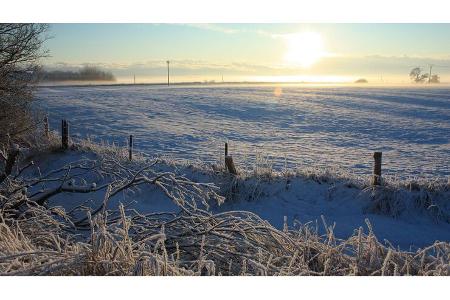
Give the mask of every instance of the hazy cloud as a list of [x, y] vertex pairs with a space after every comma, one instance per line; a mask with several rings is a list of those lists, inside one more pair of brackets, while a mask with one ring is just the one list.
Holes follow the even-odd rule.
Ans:
[[[318, 76], [325, 75], [378, 78], [382, 76], [386, 77], [395, 77], [405, 81], [409, 80], [408, 75], [410, 70], [415, 67], [423, 67], [425, 72], [429, 64], [434, 65], [433, 71], [441, 76], [442, 81], [450, 81], [450, 58], [435, 58], [404, 56], [391, 56], [370, 55], [366, 56], [332, 56], [323, 58], [311, 68], [307, 69], [285, 64], [253, 64], [242, 62], [233, 62], [225, 63], [196, 60], [170, 60], [170, 66], [173, 76], [211, 76], [229, 75], [238, 76], [256, 76], [311, 75]], [[88, 62], [77, 64], [62, 62], [45, 65], [48, 70], [76, 70], [87, 65], [93, 65], [112, 72], [117, 76], [130, 76], [134, 74], [142, 76], [165, 76], [167, 68], [166, 60], [151, 60], [126, 64], [116, 63], [97, 63]]]
[[251, 33], [276, 39], [282, 38], [291, 33], [274, 33], [267, 31], [259, 29], [253, 30], [255, 29], [239, 28], [241, 29], [230, 28], [219, 24], [201, 23], [193, 23], [189, 24], [182, 24], [182, 26], [186, 26], [200, 29], [207, 30], [224, 33], [225, 34]]
[[241, 30], [226, 28], [228, 27], [221, 26], [216, 24], [202, 23], [190, 23], [186, 24], [183, 24], [181, 25], [186, 26], [200, 29], [213, 31], [220, 32], [227, 34], [230, 34], [242, 32]]

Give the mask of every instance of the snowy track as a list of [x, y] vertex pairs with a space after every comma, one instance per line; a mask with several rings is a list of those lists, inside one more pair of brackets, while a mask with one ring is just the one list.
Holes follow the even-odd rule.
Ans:
[[150, 155], [172, 155], [177, 158], [198, 159], [205, 161], [217, 161], [223, 153], [223, 143], [228, 139], [230, 143], [230, 152], [238, 162], [247, 162], [249, 168], [257, 153], [270, 156], [276, 169], [306, 165], [316, 167], [333, 167], [358, 174], [367, 174], [371, 173], [372, 151], [383, 150], [383, 173], [404, 178], [410, 176], [431, 177], [450, 176], [450, 89], [407, 88], [309, 87], [282, 86], [280, 90], [274, 86], [164, 87], [150, 86], [99, 86], [94, 87], [64, 87], [40, 88], [37, 94], [38, 104], [49, 113], [52, 129], [59, 130], [60, 118], [67, 118], [71, 123], [71, 134], [83, 136], [90, 135], [98, 139], [118, 142], [124, 145], [128, 134], [135, 134], [136, 148]]

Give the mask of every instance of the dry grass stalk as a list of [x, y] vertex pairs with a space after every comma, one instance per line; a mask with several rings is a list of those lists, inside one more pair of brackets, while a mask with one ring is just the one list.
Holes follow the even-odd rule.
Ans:
[[[290, 229], [278, 230], [253, 213], [244, 211], [232, 211], [214, 214], [207, 210], [212, 200], [221, 203], [224, 199], [213, 184], [199, 183], [170, 172], [159, 172], [154, 169], [156, 161], [125, 164], [126, 152], [122, 161], [113, 155], [105, 155], [94, 161], [86, 160], [73, 163], [35, 178], [8, 177], [0, 186], [0, 275], [7, 275], [450, 275], [450, 243], [439, 242], [414, 252], [403, 251], [382, 245], [376, 238], [368, 221], [369, 234], [365, 234], [361, 228], [350, 238], [343, 240], [334, 236], [334, 226], [329, 226], [323, 219], [327, 232], [323, 237], [306, 224], [295, 231]], [[158, 188], [172, 201], [178, 205], [180, 211], [171, 213], [155, 213], [144, 215], [120, 205], [117, 209], [108, 209], [107, 204], [110, 198], [122, 191], [130, 191], [144, 185], [152, 185]], [[87, 209], [81, 205], [69, 212], [59, 207], [48, 207], [47, 200], [57, 193], [87, 193], [105, 190], [104, 202], [94, 209]], [[73, 174], [74, 170], [86, 170], [93, 171], [105, 180], [105, 184], [94, 186], [88, 184], [77, 186], [72, 183], [77, 177]], [[26, 190], [44, 182], [58, 182], [57, 188], [51, 187], [32, 195]]]

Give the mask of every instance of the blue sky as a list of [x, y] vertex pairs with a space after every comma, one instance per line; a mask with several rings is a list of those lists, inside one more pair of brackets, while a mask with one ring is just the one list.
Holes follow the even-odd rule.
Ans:
[[[408, 81], [408, 71], [416, 65], [425, 67], [429, 64], [434, 64], [435, 71], [440, 74], [443, 81], [450, 81], [450, 24], [52, 24], [50, 34], [52, 38], [46, 43], [51, 55], [44, 63], [48, 68], [76, 69], [85, 64], [94, 64], [110, 70], [118, 77], [126, 80], [135, 74], [144, 81], [158, 81], [164, 78], [165, 61], [169, 59], [172, 63], [174, 80], [184, 81], [193, 80], [218, 80], [223, 74], [229, 80], [258, 80], [258, 78], [340, 78], [347, 80], [364, 77], [374, 80], [385, 79], [399, 82]], [[320, 41], [305, 37], [304, 33], [313, 33]], [[310, 55], [317, 52], [319, 46], [322, 55]], [[286, 60], [286, 53], [291, 53], [291, 60]]]

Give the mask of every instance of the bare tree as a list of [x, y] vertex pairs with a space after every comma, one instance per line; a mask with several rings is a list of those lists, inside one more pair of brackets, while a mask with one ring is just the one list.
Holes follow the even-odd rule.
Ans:
[[17, 141], [34, 126], [33, 125], [30, 110], [30, 106], [32, 99], [32, 94], [39, 69], [39, 59], [47, 55], [47, 51], [43, 49], [43, 44], [47, 37], [45, 34], [49, 28], [47, 24], [15, 24], [0, 23], [0, 108], [0, 146], [4, 147], [11, 141]]
[[422, 74], [422, 69], [419, 67], [417, 67], [412, 69], [409, 75], [412, 81], [416, 83], [423, 83], [428, 78], [429, 74], [425, 73], [426, 74]]
[[[428, 83], [440, 83], [440, 78], [437, 74], [431, 75], [431, 78], [429, 73], [423, 73], [422, 75], [422, 69], [419, 67], [417, 67], [412, 69], [409, 75], [412, 81], [416, 83], [423, 83], [427, 81], [429, 78]], [[431, 67], [430, 70], [431, 72]]]
[[440, 77], [436, 74], [434, 75], [432, 75], [430, 79], [430, 83], [440, 83]]

